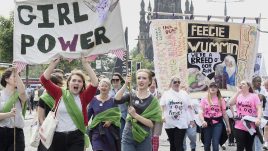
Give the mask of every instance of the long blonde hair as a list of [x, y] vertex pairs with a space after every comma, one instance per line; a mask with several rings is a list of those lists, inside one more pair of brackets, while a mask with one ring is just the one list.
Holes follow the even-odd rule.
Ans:
[[[222, 96], [220, 91], [218, 87], [217, 88], [217, 93], [218, 103], [221, 108], [222, 105]], [[209, 88], [208, 90], [208, 94], [207, 97], [209, 105], [211, 106], [212, 104], [212, 99]]]

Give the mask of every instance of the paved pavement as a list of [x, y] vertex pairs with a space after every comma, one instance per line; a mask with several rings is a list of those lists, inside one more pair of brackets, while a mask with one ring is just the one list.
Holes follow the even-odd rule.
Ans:
[[[32, 120], [35, 115], [35, 113], [31, 114], [30, 115], [28, 111], [26, 114], [25, 126], [24, 130], [25, 138], [26, 147], [25, 151], [36, 151], [37, 149], [32, 147], [29, 145], [30, 133], [30, 127]], [[169, 142], [167, 140], [167, 136], [164, 130], [160, 138], [160, 142], [159, 151], [169, 151]], [[198, 139], [197, 142], [197, 146], [196, 151], [203, 151], [203, 148], [200, 143]], [[235, 151], [235, 147], [233, 147], [225, 146], [228, 148], [225, 150], [230, 151]], [[190, 151], [189, 142], [189, 140], [187, 140], [187, 151]], [[87, 151], [92, 151], [91, 149], [87, 149]], [[198, 137], [199, 139], [199, 136]]]

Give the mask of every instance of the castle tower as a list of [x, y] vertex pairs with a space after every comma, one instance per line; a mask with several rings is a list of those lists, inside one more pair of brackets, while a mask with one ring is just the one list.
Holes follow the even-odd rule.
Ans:
[[[153, 59], [153, 51], [152, 40], [149, 36], [150, 16], [147, 15], [147, 23], [145, 20], [145, 12], [144, 8], [145, 8], [144, 0], [141, 1], [140, 21], [140, 32], [138, 38], [138, 45], [137, 43], [138, 51], [141, 53], [147, 58], [152, 61]], [[178, 13], [182, 13], [181, 2], [181, 0], [154, 0], [154, 5], [153, 12], [159, 12]], [[183, 19], [183, 17], [179, 16], [167, 16], [156, 14], [154, 14], [150, 17], [153, 19]], [[185, 9], [184, 13], [191, 14], [193, 14], [194, 11], [194, 7], [192, 2], [192, 0], [190, 5], [189, 0], [185, 0]], [[151, 3], [149, 0], [148, 12], [151, 12], [152, 8], [151, 7]]]

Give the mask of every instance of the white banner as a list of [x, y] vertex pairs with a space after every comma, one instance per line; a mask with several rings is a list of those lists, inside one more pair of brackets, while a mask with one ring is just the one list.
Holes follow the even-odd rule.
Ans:
[[206, 91], [208, 88], [208, 84], [212, 82], [217, 82], [220, 88], [231, 92], [235, 90], [238, 83], [242, 80], [250, 80], [253, 75], [258, 43], [258, 38], [257, 25], [253, 24], [227, 23], [178, 20], [152, 20], [150, 31], [152, 35], [154, 52], [154, 61], [156, 77], [160, 88], [164, 90], [168, 89], [172, 75], [181, 78], [181, 86], [187, 87], [190, 92], [195, 92]]
[[16, 2], [14, 22], [14, 62], [21, 62], [29, 64], [37, 64], [48, 63], [50, 59], [62, 56], [65, 58], [79, 58], [81, 55], [88, 56], [107, 53], [114, 50], [125, 50], [124, 34], [123, 29], [120, 8], [119, 0], [100, 0], [97, 2], [94, 0], [37, 0], [24, 1]]

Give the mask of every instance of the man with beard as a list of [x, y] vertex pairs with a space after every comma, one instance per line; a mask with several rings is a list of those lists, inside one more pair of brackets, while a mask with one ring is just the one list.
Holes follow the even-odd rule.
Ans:
[[[265, 95], [265, 91], [261, 86], [262, 80], [260, 76], [257, 76], [253, 78], [252, 81], [253, 89], [255, 92], [256, 93], [257, 93], [262, 104], [263, 109], [265, 108], [266, 100]], [[254, 151], [258, 151], [262, 150], [262, 145], [258, 137], [256, 136], [255, 136], [253, 148]], [[262, 130], [261, 131], [262, 133]]]

